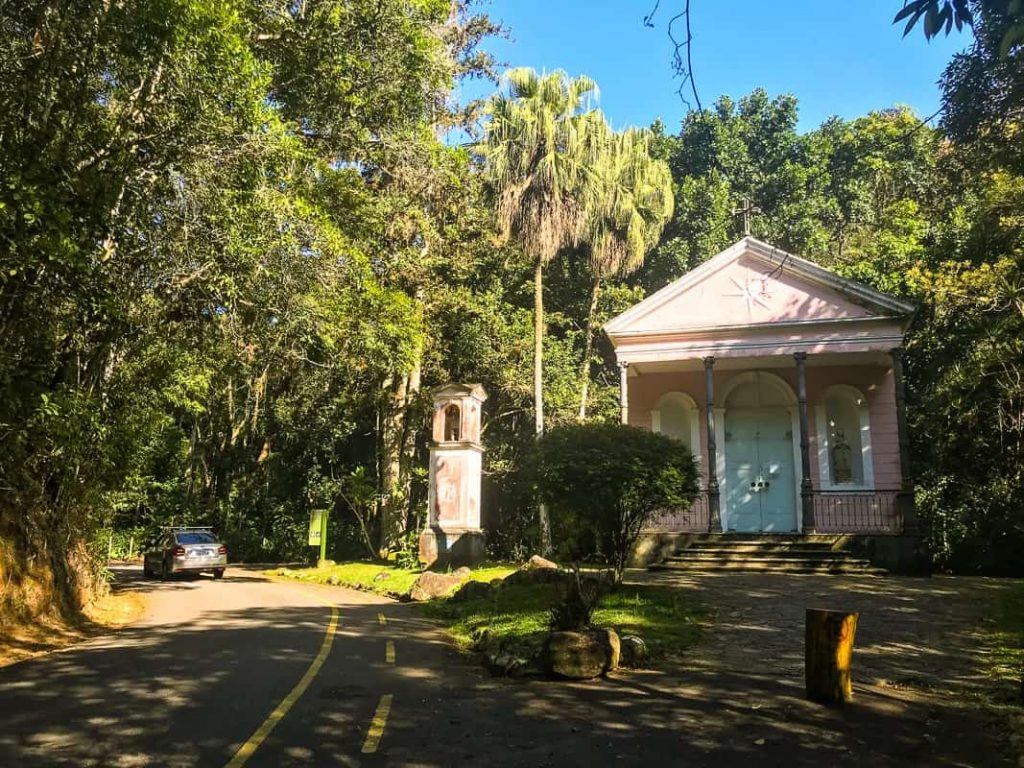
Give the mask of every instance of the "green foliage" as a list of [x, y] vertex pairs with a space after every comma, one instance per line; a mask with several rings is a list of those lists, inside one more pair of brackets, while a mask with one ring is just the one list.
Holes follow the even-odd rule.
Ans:
[[145, 550], [146, 545], [151, 537], [151, 533], [142, 527], [115, 530], [108, 528], [102, 528], [95, 531], [91, 544], [93, 550], [96, 556], [103, 559], [126, 560], [139, 557]]
[[626, 425], [593, 423], [562, 426], [552, 430], [539, 441], [536, 458], [536, 482], [540, 497], [551, 505], [558, 541], [565, 555], [577, 560], [595, 553], [605, 557], [614, 569], [616, 580], [621, 579], [630, 551], [646, 522], [660, 509], [688, 506], [698, 493], [696, 462], [686, 446], [666, 436]]
[[367, 562], [350, 562], [341, 564], [299, 569], [295, 568], [279, 568], [271, 571], [267, 571], [267, 575], [306, 582], [342, 586], [396, 598], [407, 594], [418, 577], [420, 570]]
[[923, 31], [926, 38], [931, 39], [944, 29], [947, 36], [955, 25], [958, 31], [974, 23], [969, 0], [905, 0], [903, 8], [894, 17], [893, 23], [898, 23], [906, 19], [907, 21], [904, 31], [904, 37], [923, 19]]
[[944, 111], [942, 125], [949, 137], [958, 143], [964, 165], [984, 167], [994, 160], [1016, 173], [1024, 172], [1024, 157], [1019, 136], [1022, 105], [1024, 101], [1024, 9], [1019, 2], [1004, 2], [1000, 0], [984, 0], [971, 4], [975, 11], [974, 44], [964, 52], [954, 57], [941, 78]]
[[395, 564], [397, 568], [404, 569], [415, 569], [421, 566], [419, 558], [419, 538], [420, 530], [414, 529], [407, 532], [402, 541], [402, 546], [395, 555]]
[[[0, 10], [0, 467], [2, 537], [16, 543], [15, 559], [38, 563], [45, 552], [54, 573], [66, 574], [65, 551], [102, 524], [121, 529], [190, 522], [216, 525], [236, 557], [267, 559], [305, 556], [305, 522], [312, 505], [342, 501], [313, 498], [361, 465], [374, 466], [371, 433], [386, 385], [419, 364], [425, 339], [423, 303], [395, 274], [422, 272], [409, 257], [429, 246], [456, 255], [486, 227], [465, 152], [441, 146], [430, 130], [431, 119], [447, 115], [452, 77], [476, 74], [489, 60], [471, 53], [495, 25], [447, 2], [275, 2], [168, 0], [131, 4], [29, 0]], [[420, 183], [443, 167], [445, 185]], [[375, 536], [377, 510], [367, 522]]]
[[[423, 605], [422, 610], [428, 615], [446, 622], [460, 649], [468, 652], [486, 635], [490, 646], [510, 649], [527, 656], [538, 649], [549, 630], [550, 612], [560, 598], [554, 584], [506, 586], [496, 590], [488, 597], [466, 601], [436, 600]], [[649, 586], [623, 585], [615, 592], [603, 596], [591, 617], [591, 624], [615, 629], [621, 634], [636, 634], [643, 638], [653, 660], [680, 655], [698, 640], [702, 609], [680, 595], [680, 590]]]

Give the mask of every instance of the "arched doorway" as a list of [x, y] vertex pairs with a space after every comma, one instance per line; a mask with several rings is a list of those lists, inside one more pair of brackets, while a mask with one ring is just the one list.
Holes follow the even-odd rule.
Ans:
[[780, 377], [764, 372], [744, 373], [729, 383], [724, 396], [724, 489], [724, 520], [726, 531], [791, 533], [798, 529], [797, 488], [797, 458], [795, 452], [794, 423], [797, 416], [796, 399], [790, 387]]

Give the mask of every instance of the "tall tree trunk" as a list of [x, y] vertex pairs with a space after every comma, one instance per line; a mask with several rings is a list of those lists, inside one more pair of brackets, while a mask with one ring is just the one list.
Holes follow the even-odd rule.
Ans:
[[538, 438], [544, 431], [543, 388], [543, 343], [545, 331], [543, 313], [543, 261], [538, 257], [535, 267], [534, 288], [534, 388], [535, 422], [535, 431]]
[[403, 439], [402, 438], [399, 484], [405, 504], [404, 514], [408, 517], [412, 496], [412, 471], [415, 458], [415, 451], [417, 435], [422, 427], [422, 421], [420, 411], [418, 407], [418, 398], [421, 387], [422, 369], [422, 348], [418, 348], [412, 369], [408, 375], [407, 394]]
[[[382, 557], [399, 545], [401, 536], [406, 529], [411, 496], [412, 476], [416, 437], [418, 430], [416, 400], [421, 387], [422, 367], [422, 344], [417, 347], [411, 370], [407, 374], [396, 378], [387, 412], [382, 420], [383, 438], [381, 468], [381, 488], [384, 501], [382, 507], [380, 548]], [[422, 300], [422, 291], [417, 291], [416, 298]]]
[[[534, 392], [535, 414], [535, 431], [538, 439], [542, 436], [544, 428], [543, 393], [543, 348], [544, 330], [543, 307], [543, 261], [538, 257], [535, 267], [534, 290], [534, 330], [535, 334], [534, 357]], [[551, 541], [550, 522], [546, 505], [541, 503], [538, 508], [538, 518], [541, 554], [546, 555], [551, 551]]]
[[391, 377], [388, 400], [382, 406], [382, 412], [380, 420], [381, 431], [380, 484], [381, 494], [379, 555], [383, 560], [398, 544], [403, 526], [401, 511], [404, 507], [400, 489], [402, 435], [407, 397], [408, 378], [405, 374]]
[[592, 286], [591, 299], [585, 326], [585, 339], [583, 361], [581, 367], [581, 387], [579, 421], [585, 420], [587, 413], [590, 378], [591, 360], [593, 349], [593, 343], [594, 331], [593, 327], [597, 309], [600, 290], [600, 278], [595, 275]]

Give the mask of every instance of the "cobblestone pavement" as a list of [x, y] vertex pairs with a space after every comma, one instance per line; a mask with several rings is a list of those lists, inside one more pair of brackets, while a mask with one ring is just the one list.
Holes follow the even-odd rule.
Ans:
[[655, 572], [635, 571], [628, 578], [637, 582], [671, 585], [710, 608], [712, 620], [708, 635], [690, 663], [697, 668], [761, 669], [784, 679], [803, 679], [804, 611], [810, 607], [859, 612], [853, 665], [855, 679], [858, 683], [966, 693], [979, 691], [987, 684], [982, 670], [984, 650], [979, 631], [989, 620], [989, 605], [998, 592], [1007, 588], [1005, 580], [947, 577], [915, 578], [780, 574]]

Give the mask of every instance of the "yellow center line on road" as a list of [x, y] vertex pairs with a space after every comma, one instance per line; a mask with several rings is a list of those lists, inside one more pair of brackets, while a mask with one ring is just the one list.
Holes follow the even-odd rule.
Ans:
[[386, 663], [395, 663], [396, 653], [395, 644], [393, 640], [386, 640], [386, 652], [385, 657]]
[[382, 626], [387, 625], [387, 619], [383, 613], [378, 613], [377, 615], [378, 623]]
[[387, 694], [382, 696], [380, 700], [361, 750], [363, 754], [372, 754], [376, 752], [384, 732], [391, 707], [393, 699], [392, 694]]
[[337, 629], [339, 614], [337, 607], [331, 605], [331, 618], [319, 651], [302, 678], [291, 691], [277, 706], [247, 741], [243, 743], [225, 768], [241, 768], [255, 752], [275, 727], [286, 715], [307, 689], [323, 665], [331, 649]]

